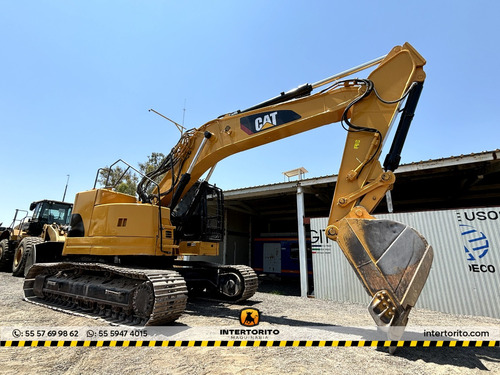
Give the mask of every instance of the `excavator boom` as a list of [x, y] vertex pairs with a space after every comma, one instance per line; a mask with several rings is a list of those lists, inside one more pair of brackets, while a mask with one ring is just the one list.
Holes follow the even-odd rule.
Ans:
[[[332, 207], [332, 220], [341, 219], [351, 210], [357, 199], [349, 194], [358, 192], [382, 171], [378, 161], [386, 135], [391, 127], [406, 96], [414, 97], [421, 89], [425, 76], [423, 68], [425, 61], [412, 46], [407, 43], [393, 49], [388, 55], [363, 65], [365, 67], [373, 65], [374, 61], [381, 63], [365, 80], [358, 79], [335, 81], [329, 86], [312, 95], [311, 91], [331, 82], [327, 79], [311, 85], [305, 85], [245, 110], [221, 116], [198, 128], [186, 132], [165, 160], [163, 167], [153, 173], [153, 178], [162, 175], [160, 186], [162, 206], [175, 207], [179, 200], [208, 169], [214, 168], [218, 161], [233, 154], [328, 124], [342, 122], [348, 125], [348, 134], [339, 176], [347, 176], [354, 182], [337, 188], [335, 202], [341, 197], [346, 196], [350, 203]], [[148, 185], [147, 179], [142, 180], [137, 191], [142, 201], [151, 201], [144, 185]], [[383, 195], [368, 204], [370, 212], [379, 202]], [[398, 164], [393, 162], [390, 170], [394, 170]], [[346, 72], [357, 72], [361, 68], [355, 68]], [[335, 78], [344, 76], [339, 73]]]

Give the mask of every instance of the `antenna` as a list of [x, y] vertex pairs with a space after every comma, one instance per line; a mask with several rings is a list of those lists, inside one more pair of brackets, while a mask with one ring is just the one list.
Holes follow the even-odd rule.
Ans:
[[158, 112], [153, 109], [149, 109], [150, 112], [153, 112], [171, 122], [176, 125], [176, 126], [181, 133], [181, 135], [184, 134], [185, 130], [186, 130], [185, 127], [177, 123], [169, 118]]
[[186, 98], [184, 101], [183, 116], [182, 122], [182, 126], [184, 126], [184, 122], [186, 109]]
[[66, 192], [67, 192], [68, 182], [69, 184], [69, 179], [70, 175], [68, 173], [67, 178], [67, 180], [63, 196], [62, 200], [64, 203]]

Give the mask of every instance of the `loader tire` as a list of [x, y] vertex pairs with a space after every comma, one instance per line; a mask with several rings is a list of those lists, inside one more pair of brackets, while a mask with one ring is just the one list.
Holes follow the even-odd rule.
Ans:
[[8, 271], [12, 260], [12, 251], [10, 248], [8, 239], [3, 239], [5, 240], [0, 241], [0, 271]]
[[15, 276], [19, 276], [24, 277], [24, 271], [27, 259], [34, 250], [35, 245], [43, 242], [42, 238], [36, 237], [27, 237], [22, 240], [19, 244], [15, 251], [14, 256], [12, 264], [12, 274]]

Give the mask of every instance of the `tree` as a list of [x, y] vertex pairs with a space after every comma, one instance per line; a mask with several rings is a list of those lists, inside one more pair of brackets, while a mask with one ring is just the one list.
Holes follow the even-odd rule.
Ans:
[[138, 182], [138, 177], [133, 173], [129, 170], [125, 171], [122, 167], [117, 166], [112, 169], [108, 167], [102, 168], [99, 173], [98, 181], [102, 186], [109, 187], [118, 192], [128, 194], [134, 196], [136, 195], [137, 184]]
[[[133, 170], [120, 167], [121, 166], [116, 166], [111, 169], [107, 166], [101, 169], [99, 173], [98, 182], [103, 186], [111, 188], [115, 191], [135, 196], [136, 195], [139, 178]], [[144, 174], [149, 174], [157, 169], [165, 158], [165, 154], [153, 152], [144, 163], [138, 163], [140, 171]], [[155, 177], [153, 181], [160, 182], [164, 174]], [[149, 186], [148, 193], [151, 193], [155, 186]]]
[[[143, 174], [150, 176], [156, 183], [160, 182], [165, 174], [157, 170], [162, 163], [165, 159], [165, 155], [163, 153], [159, 153], [153, 152], [149, 157], [148, 155], [148, 160], [144, 163], [139, 163], [139, 168]], [[150, 184], [146, 183], [146, 186], [148, 186], [146, 193], [151, 194], [156, 187], [154, 184]], [[155, 171], [157, 171], [155, 174], [151, 175]]]
[[158, 167], [165, 158], [165, 154], [161, 153], [152, 152], [150, 156], [148, 156], [148, 160], [144, 163], [139, 163], [139, 169], [140, 169], [142, 173], [146, 174], [150, 173], [158, 168]]

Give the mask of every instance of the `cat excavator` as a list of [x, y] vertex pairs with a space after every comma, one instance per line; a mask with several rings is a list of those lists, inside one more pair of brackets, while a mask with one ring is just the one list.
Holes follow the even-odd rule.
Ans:
[[[404, 327], [426, 281], [432, 264], [433, 250], [422, 236], [409, 226], [388, 220], [378, 220], [370, 214], [393, 187], [402, 149], [425, 79], [425, 60], [409, 43], [395, 47], [386, 55], [313, 84], [306, 84], [246, 109], [223, 115], [195, 129], [186, 131], [157, 169], [144, 175], [137, 188], [137, 197], [116, 192], [111, 188], [95, 188], [76, 194], [68, 237], [63, 244], [44, 243], [36, 246], [33, 265], [26, 274], [24, 288], [25, 300], [66, 309], [77, 309], [125, 323], [147, 325], [162, 325], [175, 321], [185, 309], [188, 294], [231, 302], [242, 302], [253, 296], [258, 286], [257, 276], [250, 267], [243, 265], [227, 265], [183, 259], [193, 255], [217, 255], [224, 235], [223, 191], [208, 181], [217, 162], [236, 153], [332, 123], [340, 123], [348, 133], [325, 235], [337, 242], [372, 299], [368, 310], [379, 327]], [[397, 122], [397, 128], [383, 166], [379, 160], [388, 131]], [[367, 68], [373, 68], [367, 79], [347, 78]], [[120, 161], [135, 170], [130, 164]]]

